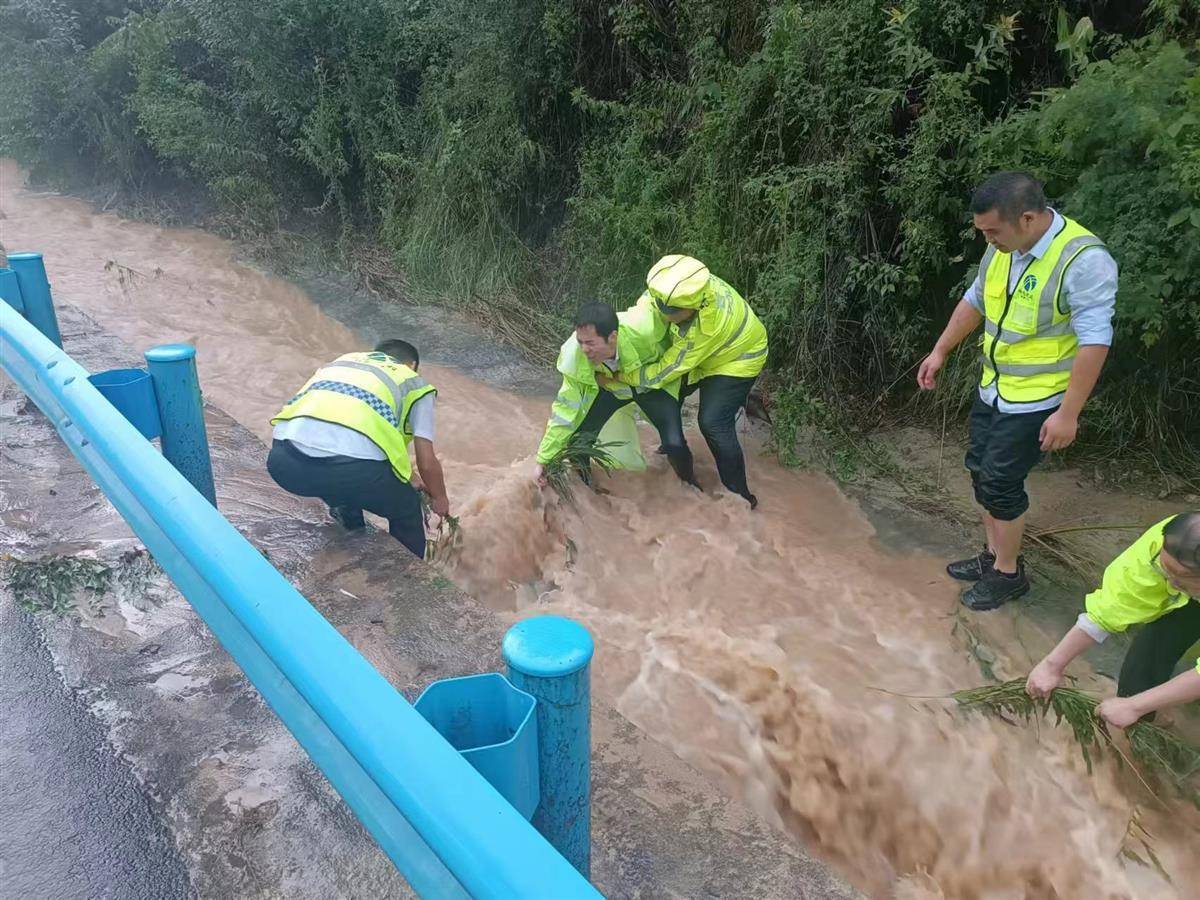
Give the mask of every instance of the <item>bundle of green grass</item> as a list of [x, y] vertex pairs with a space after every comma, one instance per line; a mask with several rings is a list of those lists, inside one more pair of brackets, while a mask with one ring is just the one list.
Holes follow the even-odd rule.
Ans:
[[612, 451], [616, 444], [597, 442], [593, 435], [576, 433], [568, 439], [566, 445], [545, 465], [545, 477], [554, 491], [564, 502], [573, 503], [572, 475], [578, 475], [585, 485], [594, 490], [596, 486], [595, 478], [597, 469], [607, 475], [620, 466]]
[[990, 685], [955, 692], [952, 696], [964, 710], [982, 712], [1007, 719], [1011, 717], [1028, 721], [1054, 711], [1056, 724], [1068, 723], [1079, 746], [1090, 774], [1093, 752], [1112, 751], [1120, 763], [1127, 764], [1151, 793], [1160, 796], [1153, 784], [1166, 785], [1169, 790], [1200, 808], [1200, 750], [1173, 733], [1150, 722], [1139, 722], [1125, 729], [1129, 750], [1128, 756], [1114, 741], [1106, 722], [1095, 713], [1099, 700], [1074, 688], [1058, 688], [1045, 700], [1031, 698], [1027, 692], [1025, 679], [1015, 679], [1000, 684]]

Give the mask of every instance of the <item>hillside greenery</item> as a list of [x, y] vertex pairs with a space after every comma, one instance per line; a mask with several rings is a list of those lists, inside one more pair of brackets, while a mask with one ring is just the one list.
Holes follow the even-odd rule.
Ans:
[[697, 255], [749, 297], [772, 335], [768, 396], [782, 447], [800, 425], [861, 429], [886, 420], [961, 418], [977, 374], [973, 353], [958, 353], [940, 392], [917, 396], [914, 371], [966, 286], [983, 248], [965, 207], [973, 186], [994, 169], [1024, 168], [1043, 178], [1056, 206], [1103, 236], [1122, 267], [1115, 347], [1076, 452], [1095, 458], [1145, 451], [1195, 475], [1200, 426], [1200, 11], [1197, 0], [836, 0], [502, 0], [0, 0], [0, 152], [18, 157], [40, 178], [67, 184], [114, 183], [131, 195], [199, 192], [230, 227], [255, 235], [311, 227], [328, 236], [348, 259], [374, 246], [414, 291], [514, 317], [532, 347], [554, 347], [573, 305], [597, 297], [622, 306], [635, 300], [647, 267], [665, 251]]

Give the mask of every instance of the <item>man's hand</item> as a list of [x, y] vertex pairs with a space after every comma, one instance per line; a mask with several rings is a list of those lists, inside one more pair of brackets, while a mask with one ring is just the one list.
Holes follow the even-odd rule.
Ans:
[[534, 478], [539, 487], [544, 487], [548, 486], [548, 480], [546, 474], [546, 467], [542, 464], [538, 463], [534, 469]]
[[946, 355], [936, 347], [935, 347], [921, 363], [917, 376], [917, 382], [921, 390], [933, 390], [936, 386], [936, 375], [945, 363]]
[[1039, 437], [1041, 450], [1046, 452], [1064, 449], [1072, 444], [1076, 439], [1078, 428], [1078, 419], [1060, 408], [1045, 420], [1041, 428]]
[[1096, 709], [1096, 714], [1110, 725], [1123, 729], [1133, 725], [1142, 717], [1143, 713], [1136, 702], [1136, 698], [1128, 698], [1114, 697], [1101, 702]]
[[450, 512], [449, 498], [443, 495], [438, 497], [431, 496], [429, 502], [430, 509], [435, 513], [443, 518], [449, 516]]
[[1027, 693], [1032, 697], [1040, 699], [1048, 698], [1054, 690], [1061, 685], [1063, 678], [1063, 670], [1048, 659], [1042, 660], [1029, 675], [1026, 686]]

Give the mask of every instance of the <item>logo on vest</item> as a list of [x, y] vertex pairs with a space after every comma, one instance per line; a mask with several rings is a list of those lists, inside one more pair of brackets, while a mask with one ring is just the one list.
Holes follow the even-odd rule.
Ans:
[[1025, 292], [1032, 292], [1038, 284], [1038, 280], [1036, 275], [1030, 274], [1025, 276], [1022, 282], [1022, 287]]

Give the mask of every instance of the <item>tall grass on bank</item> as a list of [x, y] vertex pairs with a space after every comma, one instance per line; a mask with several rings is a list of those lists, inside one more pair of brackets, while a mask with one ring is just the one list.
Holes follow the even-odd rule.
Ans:
[[335, 0], [10, 0], [0, 5], [0, 150], [32, 165], [37, 176], [77, 184], [114, 183], [146, 197], [162, 191], [202, 193], [221, 220], [269, 237], [299, 218], [325, 224], [339, 246], [378, 244], [413, 298], [440, 296], [497, 324], [506, 339], [544, 361], [561, 339], [563, 311], [595, 298], [626, 307], [638, 296], [647, 266], [666, 251], [698, 255], [749, 298], [771, 334], [770, 375], [784, 401], [772, 413], [780, 443], [820, 401], [854, 434], [893, 420], [961, 421], [976, 373], [969, 346], [957, 355], [934, 397], [918, 395], [912, 374], [967, 286], [983, 248], [965, 209], [972, 187], [992, 170], [1025, 167], [1044, 179], [1055, 206], [1102, 236], [1122, 266], [1115, 341], [1097, 396], [1088, 405], [1074, 458], [1091, 464], [1133, 457], [1170, 471], [1172, 485], [1194, 485], [1200, 464], [1200, 192], [1200, 7], [1195, 0], [1086, 4], [1007, 0], [906, 0], [884, 10], [876, 0], [773, 0], [571, 3], [555, 0], [366, 0], [350, 5]]

